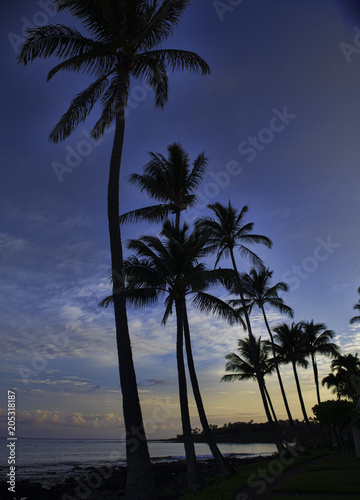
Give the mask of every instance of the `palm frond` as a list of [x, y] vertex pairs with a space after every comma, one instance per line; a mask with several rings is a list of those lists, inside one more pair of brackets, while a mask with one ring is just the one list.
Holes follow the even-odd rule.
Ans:
[[108, 81], [106, 77], [101, 77], [90, 85], [87, 89], [75, 96], [67, 112], [63, 116], [51, 132], [49, 138], [52, 142], [57, 143], [67, 138], [76, 128], [80, 123], [84, 122], [88, 115], [108, 84]]
[[99, 47], [98, 44], [91, 39], [85, 37], [78, 31], [74, 28], [63, 25], [49, 25], [45, 26], [29, 28], [28, 35], [20, 52], [17, 58], [17, 62], [24, 66], [38, 58], [48, 58], [54, 56], [61, 59], [71, 58], [85, 54], [91, 50]]

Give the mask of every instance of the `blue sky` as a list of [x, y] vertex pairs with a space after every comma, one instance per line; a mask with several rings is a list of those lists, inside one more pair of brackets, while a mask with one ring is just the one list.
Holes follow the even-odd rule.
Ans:
[[[272, 238], [273, 249], [255, 249], [274, 272], [274, 281], [287, 281], [291, 289], [284, 299], [295, 310], [295, 320], [323, 322], [336, 332], [336, 341], [345, 353], [359, 351], [360, 327], [349, 326], [360, 283], [358, 215], [359, 211], [360, 105], [359, 91], [360, 73], [360, 10], [356, 2], [333, 0], [303, 1], [194, 1], [167, 46], [197, 51], [211, 66], [211, 76], [201, 77], [182, 74], [170, 75], [171, 95], [165, 110], [155, 112], [152, 93], [141, 82], [134, 82], [130, 94], [122, 168], [121, 212], [149, 204], [147, 198], [123, 180], [131, 172], [141, 172], [150, 151], [166, 154], [166, 146], [179, 140], [193, 159], [203, 150], [209, 158], [208, 170], [199, 190], [199, 205], [183, 215], [190, 221], [208, 213], [206, 203], [231, 201], [236, 207], [249, 206], [248, 220], [255, 223], [254, 231]], [[100, 144], [91, 143], [87, 135], [97, 118], [97, 111], [65, 142], [55, 146], [48, 142], [48, 135], [76, 93], [86, 87], [87, 80], [79, 75], [61, 74], [46, 84], [46, 75], [56, 61], [38, 61], [25, 69], [15, 64], [24, 29], [32, 23], [75, 23], [67, 14], [55, 15], [47, 1], [19, 1], [8, 7], [2, 18], [3, 104], [0, 201], [0, 277], [2, 356], [1, 422], [6, 420], [6, 390], [17, 389], [18, 436], [123, 437], [123, 429], [113, 314], [96, 306], [110, 291], [108, 280], [110, 261], [106, 209], [106, 189], [112, 134], [107, 132]], [[180, 431], [175, 354], [175, 326], [172, 318], [165, 329], [161, 324], [162, 305], [155, 309], [128, 312], [142, 407], [149, 437], [171, 437]], [[196, 365], [209, 421], [219, 424], [230, 421], [265, 420], [255, 384], [220, 384], [226, 354], [236, 349], [236, 340], [245, 335], [239, 327], [230, 327], [221, 321], [189, 309]], [[299, 370], [308, 412], [315, 402], [311, 370]], [[290, 369], [282, 369], [296, 418], [301, 418]], [[141, 224], [123, 228], [124, 240], [160, 230]], [[286, 417], [274, 379], [268, 382], [280, 418]], [[266, 336], [259, 314], [253, 317], [255, 333]], [[288, 319], [268, 311], [272, 326]], [[329, 360], [320, 360], [320, 376], [329, 373]], [[192, 423], [199, 425], [195, 407], [191, 399]], [[249, 263], [239, 260], [239, 269], [249, 271]], [[333, 397], [323, 388], [323, 398]]]

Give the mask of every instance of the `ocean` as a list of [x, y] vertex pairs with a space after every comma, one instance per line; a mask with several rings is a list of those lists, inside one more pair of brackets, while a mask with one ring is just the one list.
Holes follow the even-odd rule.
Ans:
[[[65, 478], [76, 473], [75, 467], [113, 467], [126, 465], [125, 444], [123, 440], [75, 439], [46, 439], [18, 438], [16, 442], [16, 480], [27, 479], [34, 481], [40, 481], [45, 485], [50, 485], [58, 482], [60, 478]], [[226, 456], [241, 458], [272, 455], [276, 450], [275, 445], [266, 443], [245, 444], [219, 443], [219, 449]], [[183, 443], [164, 441], [149, 441], [149, 450], [152, 462], [173, 461], [185, 459]], [[7, 439], [0, 439], [0, 469], [2, 480], [7, 480], [5, 475], [9, 473]], [[201, 460], [212, 458], [208, 445], [204, 443], [195, 443], [197, 457]]]

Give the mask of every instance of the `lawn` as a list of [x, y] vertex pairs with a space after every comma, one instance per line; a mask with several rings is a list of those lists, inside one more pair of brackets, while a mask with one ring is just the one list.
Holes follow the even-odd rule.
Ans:
[[[259, 471], [266, 471], [266, 474], [270, 479], [279, 476], [275, 473], [268, 472], [275, 469], [280, 459], [273, 457], [270, 459], [260, 461], [253, 464], [245, 464], [236, 468], [238, 473], [236, 476], [226, 479], [220, 475], [208, 481], [207, 485], [199, 491], [182, 495], [179, 500], [233, 500], [235, 496], [243, 489], [250, 486], [249, 479], [254, 485], [254, 491], [256, 491], [256, 482], [259, 478]], [[289, 464], [283, 467], [284, 471], [293, 467], [327, 454], [323, 452], [319, 452], [308, 456], [302, 456], [296, 459], [288, 460]], [[267, 484], [263, 479], [263, 485]], [[261, 473], [260, 476], [265, 477]], [[244, 494], [244, 499], [247, 497]], [[281, 498], [284, 499], [283, 495]]]
[[[357, 494], [357, 498], [360, 498], [360, 459], [353, 455], [346, 457], [340, 456], [330, 457], [323, 460], [318, 464], [311, 465], [302, 472], [288, 479], [273, 489], [273, 496], [274, 500], [278, 498], [285, 499], [283, 495], [276, 495], [275, 492], [287, 492], [299, 495], [295, 498], [301, 498], [301, 494], [312, 493], [327, 494], [325, 493]], [[306, 496], [307, 500], [311, 497]], [[320, 498], [317, 494], [316, 498]]]

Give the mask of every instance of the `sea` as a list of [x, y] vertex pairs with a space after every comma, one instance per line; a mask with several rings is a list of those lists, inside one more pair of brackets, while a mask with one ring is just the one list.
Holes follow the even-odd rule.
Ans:
[[[18, 438], [16, 442], [16, 480], [28, 479], [33, 482], [42, 482], [44, 486], [50, 486], [70, 476], [82, 473], [79, 467], [84, 468], [93, 466], [97, 468], [104, 467], [113, 467], [126, 466], [125, 442], [121, 440], [77, 439], [48, 439]], [[224, 456], [243, 458], [262, 456], [270, 456], [277, 451], [274, 444], [264, 443], [248, 444], [218, 443], [218, 447]], [[154, 440], [148, 442], [151, 462], [170, 462], [185, 459], [184, 444], [178, 442]], [[0, 439], [0, 467], [1, 481], [5, 481], [9, 472], [8, 458], [9, 456], [8, 439]], [[206, 443], [196, 443], [195, 447], [198, 460], [206, 460], [213, 457]]]

